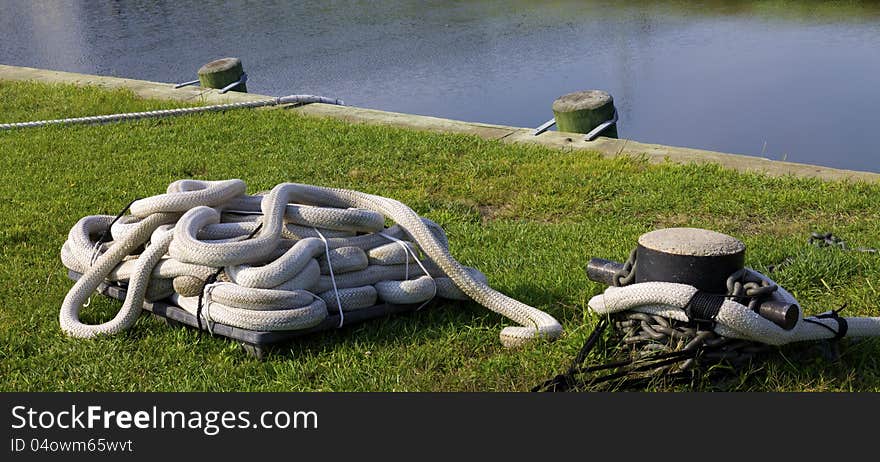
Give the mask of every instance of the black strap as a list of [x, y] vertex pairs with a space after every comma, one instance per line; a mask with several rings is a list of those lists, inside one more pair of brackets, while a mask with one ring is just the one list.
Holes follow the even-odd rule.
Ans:
[[686, 314], [690, 320], [700, 324], [707, 324], [714, 326], [716, 318], [726, 298], [725, 296], [704, 292], [698, 290], [687, 303], [684, 308]]
[[198, 301], [196, 315], [197, 324], [199, 329], [203, 329], [201, 320], [202, 320], [203, 299], [205, 290], [207, 286], [216, 282], [220, 274], [223, 270], [223, 267], [217, 269], [217, 271], [205, 280], [201, 289], [198, 296]]
[[805, 322], [818, 325], [830, 331], [835, 334], [832, 340], [838, 340], [846, 336], [848, 329], [848, 324], [846, 318], [840, 316], [839, 312], [846, 308], [846, 303], [843, 306], [830, 312], [814, 316], [815, 319], [833, 319], [837, 324], [837, 330], [836, 330], [825, 324], [812, 319], [802, 319]]

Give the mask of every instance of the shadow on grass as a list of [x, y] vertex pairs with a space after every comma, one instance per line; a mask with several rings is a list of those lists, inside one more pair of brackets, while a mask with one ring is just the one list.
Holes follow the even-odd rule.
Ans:
[[[430, 342], [448, 334], [442, 327], [452, 324], [464, 326], [488, 322], [488, 316], [471, 307], [465, 302], [434, 301], [417, 312], [406, 312], [382, 316], [334, 329], [312, 333], [280, 342], [262, 345], [258, 357], [264, 360], [291, 359], [356, 342], [368, 347], [380, 347], [400, 342], [404, 340], [414, 342]], [[152, 315], [145, 311], [143, 316], [152, 319], [141, 319], [136, 327], [125, 332], [126, 338], [134, 341], [143, 340], [155, 334], [162, 329], [184, 329], [193, 335], [192, 340], [198, 341], [241, 343], [236, 340], [172, 321], [170, 323], [163, 317]], [[256, 351], [243, 346], [242, 357], [247, 353], [253, 355]]]
[[382, 316], [340, 328], [315, 333], [291, 340], [270, 345], [266, 349], [265, 359], [291, 359], [312, 353], [354, 344], [368, 350], [399, 347], [401, 343], [426, 344], [437, 342], [451, 335], [450, 327], [461, 329], [468, 327], [479, 326], [491, 330], [496, 328], [493, 324], [500, 321], [493, 318], [494, 314], [485, 310], [477, 304], [467, 302], [433, 301], [421, 310]]
[[[435, 299], [420, 310], [381, 316], [338, 328], [309, 334], [289, 340], [262, 346], [261, 351], [243, 347], [246, 352], [263, 360], [290, 359], [356, 342], [365, 348], [381, 348], [387, 346], [397, 346], [402, 342], [417, 344], [434, 342], [452, 335], [450, 328], [462, 331], [484, 330], [492, 333], [493, 341], [497, 341], [498, 332], [506, 326], [516, 324], [505, 317], [489, 310], [474, 302], [470, 302]], [[528, 284], [511, 289], [509, 293], [512, 297], [525, 303], [543, 300], [564, 300], [572, 294], [557, 290], [546, 290]], [[550, 314], [556, 316], [563, 311], [563, 306], [556, 304]], [[130, 338], [137, 338], [149, 335], [149, 329], [137, 329], [143, 332]], [[187, 326], [186, 327], [210, 339], [209, 333]], [[237, 341], [220, 336], [212, 336], [232, 343]], [[567, 319], [558, 318], [565, 326]], [[579, 315], [574, 317], [578, 323], [581, 319]]]
[[[838, 343], [829, 341], [797, 343], [773, 349], [736, 368], [717, 366], [706, 368], [688, 376], [673, 379], [661, 377], [583, 387], [577, 391], [780, 391], [869, 390], [878, 379], [872, 371], [877, 367], [876, 353], [880, 347], [880, 339], [846, 339]], [[513, 322], [474, 303], [435, 300], [420, 311], [383, 316], [341, 328], [312, 334], [270, 346], [264, 351], [266, 361], [279, 362], [312, 358], [330, 351], [337, 351], [344, 356], [356, 351], [399, 350], [408, 346], [433, 348], [451, 344], [461, 344], [464, 350], [472, 348], [488, 352], [501, 348], [497, 339], [498, 331]], [[525, 302], [542, 307], [560, 320], [569, 334], [582, 327], [589, 329], [590, 320], [584, 320], [583, 308], [573, 305], [573, 292], [562, 288], [546, 289], [527, 284], [501, 290]], [[124, 333], [124, 343], [131, 347], [136, 343], [148, 341], [153, 337], [167, 335], [169, 329], [163, 318], [145, 316], [134, 327]], [[236, 341], [188, 327], [184, 337], [176, 336], [177, 341], [195, 346], [201, 343], [210, 350], [223, 345], [235, 345]], [[114, 310], [120, 302], [97, 302], [98, 313], [102, 315]], [[553, 348], [570, 348], [574, 338], [570, 338], [563, 344], [558, 343]], [[240, 361], [249, 361], [246, 350], [241, 352]], [[606, 353], [613, 353], [614, 344], [608, 343]]]
[[846, 339], [840, 342], [829, 340], [795, 343], [771, 349], [738, 366], [721, 363], [699, 367], [684, 372], [641, 376], [627, 376], [611, 381], [597, 383], [598, 376], [586, 376], [581, 378], [570, 391], [580, 392], [603, 391], [717, 391], [726, 392], [749, 391], [824, 391], [829, 388], [856, 391], [870, 391], [876, 377], [862, 375], [867, 365], [872, 368], [873, 352], [880, 344], [880, 339], [853, 340]]

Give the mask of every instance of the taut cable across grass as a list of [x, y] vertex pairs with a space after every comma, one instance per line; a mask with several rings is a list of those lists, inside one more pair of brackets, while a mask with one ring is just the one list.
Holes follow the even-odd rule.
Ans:
[[8, 123], [0, 123], [0, 130], [7, 130], [43, 127], [53, 125], [98, 124], [156, 118], [182, 116], [210, 112], [219, 112], [240, 109], [249, 109], [287, 104], [304, 104], [319, 103], [337, 105], [344, 105], [343, 100], [311, 95], [290, 95], [282, 97], [253, 101], [181, 108], [89, 116]]

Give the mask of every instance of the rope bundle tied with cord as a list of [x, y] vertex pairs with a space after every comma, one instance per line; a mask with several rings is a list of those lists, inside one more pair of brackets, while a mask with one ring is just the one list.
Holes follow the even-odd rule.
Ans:
[[[380, 300], [392, 304], [425, 304], [436, 296], [449, 299], [473, 300], [521, 325], [503, 328], [500, 339], [505, 346], [518, 346], [536, 338], [554, 339], [562, 334], [562, 327], [552, 316], [491, 289], [481, 271], [460, 265], [451, 255], [443, 228], [396, 200], [355, 191], [282, 182], [264, 195], [247, 195], [244, 181], [234, 179], [222, 181], [179, 180], [170, 184], [166, 193], [130, 203], [130, 215], [84, 217], [73, 226], [61, 251], [61, 260], [68, 269], [82, 274], [63, 300], [59, 317], [62, 330], [70, 336], [84, 338], [121, 332], [134, 324], [146, 300], [169, 299], [207, 324], [209, 331], [213, 322], [246, 329], [266, 331], [287, 331], [312, 328], [332, 313], [338, 313], [341, 327], [346, 312], [373, 306]], [[127, 285], [124, 305], [112, 320], [93, 326], [79, 321], [80, 310], [102, 282], [121, 282]], [[385, 228], [385, 218], [396, 223]]]

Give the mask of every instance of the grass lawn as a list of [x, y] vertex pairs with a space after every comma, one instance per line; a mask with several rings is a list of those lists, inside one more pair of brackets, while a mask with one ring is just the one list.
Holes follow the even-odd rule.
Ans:
[[[597, 154], [502, 144], [469, 136], [435, 134], [311, 118], [280, 110], [248, 110], [99, 126], [56, 127], [0, 132], [0, 281], [0, 390], [29, 390], [226, 390], [332, 391], [525, 390], [564, 369], [598, 321], [585, 310], [587, 300], [604, 288], [586, 279], [583, 269], [591, 255], [623, 261], [640, 234], [659, 227], [690, 226], [711, 228], [740, 238], [748, 245], [747, 264], [761, 270], [790, 256], [793, 261], [773, 274], [776, 281], [794, 293], [810, 314], [848, 304], [846, 314], [880, 316], [880, 255], [810, 247], [805, 243], [812, 230], [831, 230], [853, 246], [880, 247], [880, 185], [743, 174], [710, 165], [651, 165], [639, 158], [606, 159]], [[501, 347], [498, 331], [511, 322], [473, 303], [441, 303], [426, 311], [377, 320], [302, 339], [259, 361], [249, 358], [236, 344], [186, 329], [173, 329], [147, 315], [125, 334], [93, 340], [67, 339], [58, 327], [58, 309], [70, 285], [58, 255], [69, 228], [84, 214], [114, 214], [133, 198], [161, 193], [172, 180], [242, 178], [253, 193], [287, 181], [356, 189], [398, 199], [446, 228], [454, 255], [463, 263], [481, 269], [496, 289], [555, 315], [566, 329], [562, 339], [511, 350]], [[814, 345], [790, 346], [724, 384], [699, 383], [671, 389], [794, 390], [880, 390], [880, 341], [843, 342], [839, 362], [825, 360]], [[141, 100], [124, 91], [0, 82], [0, 123], [172, 107], [177, 103]], [[109, 319], [122, 304], [96, 296], [83, 315], [90, 323]]]

